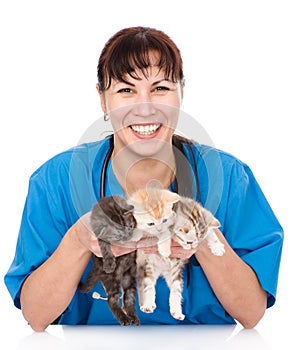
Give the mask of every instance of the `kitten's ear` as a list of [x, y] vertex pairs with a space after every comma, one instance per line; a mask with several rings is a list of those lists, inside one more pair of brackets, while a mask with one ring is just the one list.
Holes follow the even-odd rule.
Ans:
[[214, 217], [212, 213], [206, 209], [204, 207], [203, 209], [203, 213], [206, 223], [211, 227], [219, 228], [221, 225], [218, 219]]
[[179, 201], [180, 200], [180, 196], [176, 193], [172, 192], [168, 190], [164, 190], [164, 199], [171, 204], [173, 204]]
[[123, 212], [125, 214], [129, 214], [127, 213], [133, 212], [134, 208], [134, 206], [130, 204], [129, 204], [125, 206], [124, 205]]

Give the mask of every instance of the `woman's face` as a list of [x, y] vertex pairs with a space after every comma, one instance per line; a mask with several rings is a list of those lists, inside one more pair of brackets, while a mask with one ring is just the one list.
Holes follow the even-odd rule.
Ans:
[[167, 80], [163, 71], [159, 70], [157, 66], [152, 66], [144, 72], [140, 71], [135, 72], [138, 79], [133, 78], [128, 75], [125, 79], [127, 83], [113, 80], [109, 89], [102, 93], [100, 93], [102, 110], [110, 116], [114, 132], [115, 152], [117, 152], [125, 147], [139, 155], [145, 157], [154, 155], [161, 149], [164, 144], [171, 143], [171, 138], [176, 127], [180, 108], [182, 100], [182, 88], [180, 83], [174, 83], [170, 80]]

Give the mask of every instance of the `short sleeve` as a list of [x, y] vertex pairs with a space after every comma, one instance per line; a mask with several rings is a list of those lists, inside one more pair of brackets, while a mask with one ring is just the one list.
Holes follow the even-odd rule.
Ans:
[[[98, 195], [102, 165], [101, 159], [105, 159], [105, 156], [109, 149], [110, 137], [101, 141], [80, 145], [59, 154], [48, 160], [31, 176], [16, 246], [15, 255], [10, 267], [4, 278], [5, 283], [16, 307], [20, 308], [20, 293], [23, 283], [27, 277], [51, 256], [70, 227], [83, 215], [91, 210], [95, 202], [99, 199]], [[78, 303], [74, 301], [74, 305], [78, 308]], [[86, 312], [85, 304], [82, 309]]]
[[21, 287], [25, 279], [39, 266], [50, 257], [57, 247], [65, 233], [68, 229], [78, 218], [71, 205], [69, 196], [67, 196], [68, 179], [67, 170], [62, 164], [57, 167], [58, 161], [53, 161], [43, 166], [34, 173], [30, 179], [28, 192], [21, 222], [16, 248], [14, 259], [4, 279], [16, 307], [20, 308], [20, 293]]
[[268, 307], [272, 306], [275, 302], [283, 241], [283, 230], [249, 167], [240, 162], [236, 162], [233, 167], [229, 179], [229, 187], [227, 195], [227, 207], [225, 212], [222, 231], [231, 246], [235, 251], [255, 272], [263, 289], [268, 292]]

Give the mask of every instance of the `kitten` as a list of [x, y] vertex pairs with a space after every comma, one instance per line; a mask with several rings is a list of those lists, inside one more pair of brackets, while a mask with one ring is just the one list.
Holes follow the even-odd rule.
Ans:
[[141, 250], [137, 250], [138, 286], [138, 293], [140, 310], [147, 313], [152, 313], [156, 307], [155, 299], [156, 295], [155, 286], [160, 275], [164, 277], [170, 289], [170, 313], [177, 319], [183, 319], [184, 315], [175, 305], [179, 304], [173, 300], [177, 290], [181, 287], [182, 274], [182, 267], [185, 261], [181, 259], [168, 258], [171, 252], [171, 240], [176, 217], [173, 208], [176, 202], [180, 200], [180, 195], [166, 190], [162, 190], [154, 188], [150, 188], [146, 190], [140, 190], [133, 194], [129, 201], [134, 205], [134, 213], [137, 223], [137, 229], [144, 231], [147, 235], [158, 237], [158, 250], [159, 254], [146, 254]]
[[[112, 252], [110, 247], [110, 243], [123, 243], [131, 239], [134, 230], [136, 226], [136, 221], [133, 215], [133, 211], [134, 207], [128, 203], [122, 196], [110, 196], [101, 199], [94, 206], [90, 217], [92, 229], [98, 239], [102, 257], [98, 257], [93, 254], [93, 267], [86, 279], [85, 283], [79, 285], [79, 290], [85, 293], [90, 291], [97, 283], [100, 280], [104, 287], [108, 297], [108, 304], [113, 314], [122, 325], [139, 324], [139, 320], [136, 314], [135, 306], [136, 288], [136, 277], [137, 273], [136, 262], [136, 251], [121, 256], [115, 257]], [[123, 296], [123, 309], [120, 305], [120, 288], [122, 288]]]
[[[176, 220], [173, 229], [173, 240], [180, 244], [185, 250], [194, 249], [205, 239], [208, 241], [208, 246], [213, 254], [219, 256], [223, 255], [225, 251], [224, 245], [219, 239], [213, 229], [220, 227], [219, 221], [213, 216], [211, 212], [206, 209], [198, 202], [186, 197], [182, 197], [179, 201], [174, 204], [173, 208], [176, 214]], [[171, 272], [165, 277], [170, 287], [170, 311], [173, 317], [182, 321], [185, 317], [182, 312], [182, 291], [183, 287], [182, 282], [182, 272], [184, 265], [188, 263], [190, 259], [171, 258]]]
[[195, 249], [203, 240], [207, 240], [209, 248], [214, 255], [219, 256], [223, 255], [225, 251], [224, 245], [220, 241], [213, 229], [220, 227], [219, 221], [213, 216], [211, 212], [206, 209], [199, 203], [190, 198], [185, 197], [181, 197], [180, 201], [174, 204], [173, 210], [176, 212], [176, 221], [173, 230], [174, 234], [173, 239], [181, 245], [185, 249]]
[[130, 204], [134, 206], [134, 210], [133, 214], [137, 223], [137, 227], [134, 234], [133, 240], [137, 241], [144, 235], [158, 237], [158, 250], [161, 256], [168, 257], [171, 252], [171, 228], [175, 222], [175, 213], [173, 210], [173, 205], [180, 199], [179, 195], [168, 190], [152, 187], [147, 189], [140, 189], [131, 196], [128, 201]]
[[[170, 251], [170, 241], [171, 237], [186, 249], [196, 248], [199, 242], [205, 238], [209, 239], [209, 243], [220, 256], [223, 251], [223, 246], [221, 242], [215, 243], [218, 239], [210, 225], [216, 227], [220, 226], [219, 222], [214, 218], [212, 214], [192, 199], [176, 196], [177, 200], [173, 203], [173, 209], [175, 216], [169, 212], [171, 203], [167, 201], [168, 195], [162, 196], [158, 194], [155, 196], [149, 196], [141, 208], [143, 220], [135, 215], [139, 204], [135, 205], [134, 215], [138, 223], [137, 227], [141, 228], [145, 225], [145, 229], [152, 223], [151, 227], [156, 230], [156, 222], [162, 223], [164, 217], [160, 213], [164, 212], [171, 218], [169, 223], [166, 227], [169, 231], [169, 253]], [[140, 250], [137, 254], [138, 278], [138, 289], [140, 308], [143, 312], [150, 313], [154, 311], [156, 307], [155, 299], [156, 295], [155, 284], [160, 275], [164, 277], [170, 290], [169, 302], [171, 315], [176, 319], [183, 320], [185, 317], [182, 311], [182, 269], [189, 259], [173, 258], [169, 258], [169, 255], [146, 254]], [[160, 211], [148, 210], [151, 201], [151, 207], [166, 208]], [[156, 212], [156, 221], [154, 217]], [[165, 246], [165, 254], [167, 251]], [[154, 197], [156, 198], [154, 204]]]

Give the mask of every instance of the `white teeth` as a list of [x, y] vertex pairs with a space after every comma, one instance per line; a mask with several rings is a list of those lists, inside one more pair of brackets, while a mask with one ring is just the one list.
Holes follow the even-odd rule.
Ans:
[[131, 128], [136, 132], [143, 135], [149, 135], [155, 132], [160, 126], [160, 124], [150, 124], [148, 125], [132, 125]]

